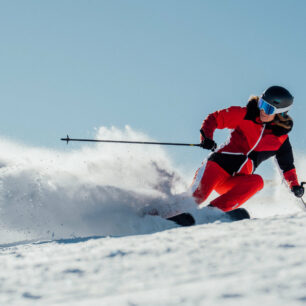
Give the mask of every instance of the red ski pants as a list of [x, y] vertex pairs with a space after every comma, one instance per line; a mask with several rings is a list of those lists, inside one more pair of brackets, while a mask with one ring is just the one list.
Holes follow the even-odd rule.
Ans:
[[[200, 204], [206, 200], [213, 190], [214, 190], [221, 195], [214, 200], [210, 204], [226, 212], [235, 209], [240, 206], [256, 193], [263, 188], [264, 184], [262, 177], [256, 174], [240, 174], [232, 176], [228, 173], [216, 163], [212, 161], [208, 161], [202, 176], [199, 169], [195, 176], [194, 185], [195, 191], [193, 192], [193, 196], [198, 204]], [[199, 186], [195, 186], [196, 183]]]

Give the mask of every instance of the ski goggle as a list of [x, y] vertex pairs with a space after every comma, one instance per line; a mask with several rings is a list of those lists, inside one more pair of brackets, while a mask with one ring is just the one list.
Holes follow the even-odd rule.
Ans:
[[267, 115], [277, 114], [278, 113], [282, 113], [288, 111], [290, 109], [290, 105], [289, 107], [281, 108], [277, 108], [267, 102], [261, 98], [260, 97], [258, 104], [259, 109], [264, 111]]

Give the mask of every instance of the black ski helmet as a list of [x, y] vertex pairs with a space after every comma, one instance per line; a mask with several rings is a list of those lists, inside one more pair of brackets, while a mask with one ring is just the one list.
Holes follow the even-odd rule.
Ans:
[[284, 109], [284, 111], [288, 111], [291, 106], [293, 102], [294, 97], [292, 96], [288, 90], [283, 87], [279, 86], [272, 86], [265, 90], [261, 98], [273, 106], [278, 109]]

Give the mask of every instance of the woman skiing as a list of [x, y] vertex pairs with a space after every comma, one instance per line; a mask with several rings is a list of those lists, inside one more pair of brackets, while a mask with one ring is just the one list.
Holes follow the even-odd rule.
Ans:
[[[192, 187], [192, 194], [195, 200], [199, 204], [203, 203], [214, 189], [220, 196], [210, 202], [210, 206], [214, 206], [226, 212], [234, 210], [240, 206], [256, 193], [263, 188], [264, 184], [262, 177], [253, 173], [260, 163], [269, 158], [275, 156], [278, 164], [289, 187], [296, 197], [302, 197], [304, 193], [304, 187], [298, 183], [291, 146], [288, 135], [294, 123], [287, 113], [293, 103], [293, 96], [285, 88], [278, 86], [271, 86], [260, 97], [256, 96], [251, 97], [246, 107], [233, 106], [210, 114], [204, 121], [201, 128], [201, 147], [214, 151], [208, 158], [207, 163], [202, 165], [196, 173]], [[218, 148], [213, 138], [214, 130], [225, 128], [232, 129], [230, 140]]]

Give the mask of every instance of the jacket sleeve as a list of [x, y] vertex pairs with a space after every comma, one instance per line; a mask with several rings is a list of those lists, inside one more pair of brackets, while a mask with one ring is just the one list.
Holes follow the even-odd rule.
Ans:
[[[215, 130], [218, 129], [225, 129], [223, 128], [233, 129], [243, 120], [247, 112], [246, 107], [232, 106], [232, 107], [225, 109], [217, 111], [207, 116], [203, 122], [201, 129], [202, 129], [204, 133], [207, 138], [213, 139], [213, 135]], [[203, 136], [201, 134], [201, 141], [203, 140]]]
[[292, 149], [289, 139], [288, 137], [277, 152], [276, 155], [276, 159], [280, 168], [283, 172], [284, 177], [288, 184], [290, 188], [299, 185], [295, 167], [294, 165], [294, 161]]

